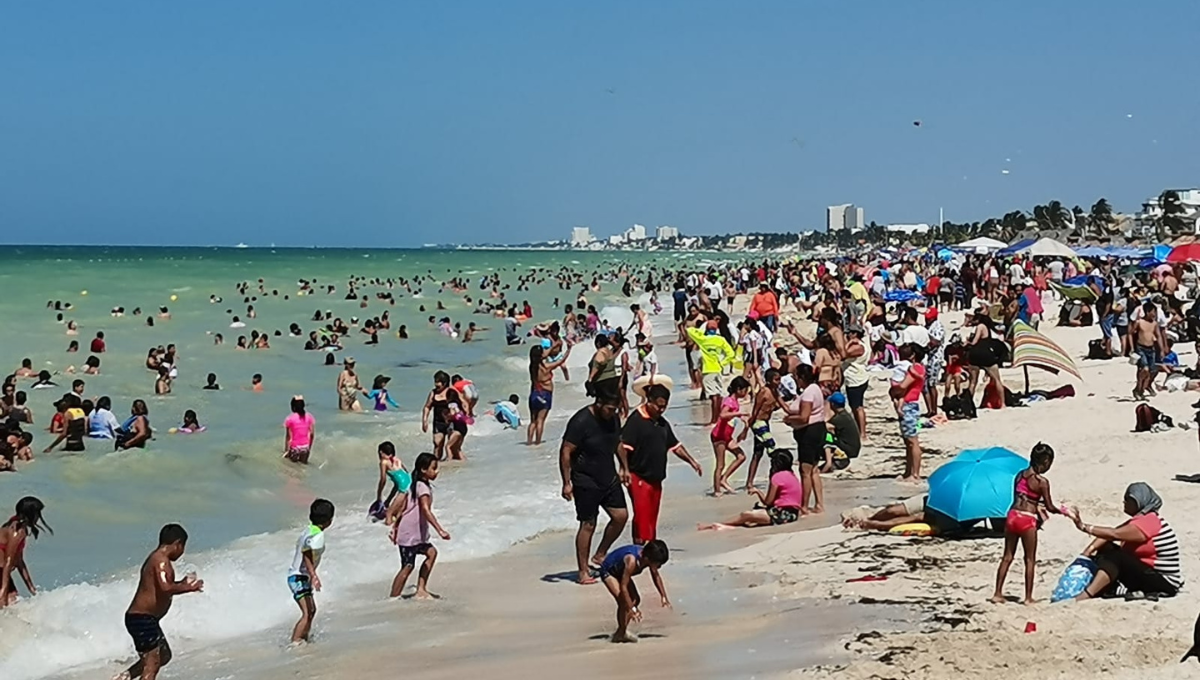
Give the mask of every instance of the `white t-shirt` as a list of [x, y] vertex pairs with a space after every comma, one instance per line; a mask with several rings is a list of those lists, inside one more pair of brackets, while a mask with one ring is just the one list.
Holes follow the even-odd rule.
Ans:
[[1009, 275], [1010, 281], [1016, 281], [1023, 280], [1024, 276], [1024, 268], [1018, 263], [1014, 262], [1009, 267]]
[[297, 542], [294, 558], [288, 576], [295, 576], [300, 575], [311, 576], [306, 570], [303, 557], [305, 552], [311, 552], [314, 567], [318, 566], [325, 547], [325, 542], [323, 530], [310, 524], [301, 535]]
[[890, 382], [895, 385], [902, 384], [908, 372], [912, 366], [912, 362], [907, 360], [898, 360], [894, 366], [890, 378]]
[[651, 375], [657, 373], [658, 365], [658, 359], [655, 351], [653, 349], [641, 359], [641, 375]]
[[930, 337], [928, 331], [923, 327], [916, 325], [909, 325], [902, 329], [897, 336], [897, 346], [908, 344], [915, 344], [924, 348], [928, 348]]
[[1061, 281], [1063, 278], [1063, 273], [1065, 266], [1061, 261], [1052, 261], [1048, 266], [1050, 273], [1050, 279], [1057, 281]]

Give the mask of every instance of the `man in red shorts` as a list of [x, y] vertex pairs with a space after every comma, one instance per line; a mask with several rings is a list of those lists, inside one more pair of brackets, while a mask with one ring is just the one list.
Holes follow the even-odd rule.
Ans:
[[657, 538], [657, 527], [662, 491], [662, 483], [666, 476], [668, 451], [687, 462], [699, 476], [703, 474], [701, 467], [678, 440], [663, 415], [669, 404], [670, 392], [664, 385], [651, 384], [645, 389], [646, 403], [632, 412], [623, 426], [618, 454], [620, 462], [620, 478], [628, 486], [633, 512], [633, 539], [635, 544], [642, 545]]

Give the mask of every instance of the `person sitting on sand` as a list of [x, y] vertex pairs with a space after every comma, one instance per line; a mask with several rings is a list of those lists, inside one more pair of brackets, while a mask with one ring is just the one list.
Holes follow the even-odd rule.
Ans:
[[1132, 593], [1170, 597], [1175, 595], [1183, 585], [1178, 538], [1170, 524], [1158, 514], [1163, 501], [1148, 484], [1137, 482], [1129, 485], [1125, 493], [1123, 511], [1132, 518], [1117, 527], [1104, 527], [1087, 524], [1076, 513], [1075, 520], [1077, 528], [1095, 538], [1084, 551], [1084, 555], [1095, 559], [1099, 568], [1090, 584], [1076, 599], [1083, 600], [1111, 595], [1126, 595]]
[[795, 522], [800, 516], [810, 514], [801, 506], [802, 490], [800, 481], [792, 470], [793, 460], [791, 452], [786, 449], [777, 449], [770, 454], [771, 466], [769, 488], [765, 495], [760, 489], [752, 488], [751, 492], [759, 497], [760, 502], [754, 509], [740, 513], [737, 517], [722, 523], [704, 524], [698, 525], [698, 530], [720, 530], [738, 527], [753, 527], [785, 524]]

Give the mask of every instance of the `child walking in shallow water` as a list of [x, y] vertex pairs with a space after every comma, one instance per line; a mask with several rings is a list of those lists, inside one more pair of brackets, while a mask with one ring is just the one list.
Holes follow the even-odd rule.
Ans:
[[1016, 476], [1013, 503], [1007, 515], [1005, 529], [1005, 544], [1003, 556], [998, 568], [995, 593], [990, 602], [1004, 604], [1003, 587], [1010, 567], [1014, 559], [1018, 541], [1023, 548], [1025, 567], [1025, 605], [1034, 603], [1033, 590], [1036, 566], [1037, 533], [1043, 512], [1066, 514], [1065, 506], [1059, 507], [1054, 504], [1050, 492], [1050, 483], [1044, 476], [1053, 464], [1054, 452], [1049, 445], [1039, 442], [1030, 453], [1030, 466]]
[[[750, 384], [744, 377], [738, 376], [733, 379], [728, 388], [728, 395], [722, 400], [718, 420], [711, 432], [710, 437], [716, 460], [714, 469], [713, 490], [714, 496], [720, 496], [725, 493], [736, 493], [729, 483], [729, 478], [745, 462], [746, 457], [740, 446], [740, 441], [745, 438], [746, 430], [735, 441], [735, 429], [733, 421], [743, 417], [740, 406], [740, 400], [745, 398], [750, 388]], [[725, 456], [727, 452], [734, 454], [734, 460], [727, 468], [725, 464]]]
[[450, 540], [450, 535], [441, 526], [432, 511], [432, 491], [430, 485], [438, 476], [439, 468], [436, 457], [431, 453], [422, 453], [416, 458], [410, 492], [397, 497], [388, 511], [387, 524], [395, 524], [393, 539], [400, 551], [401, 567], [392, 584], [391, 597], [401, 597], [418, 555], [424, 556], [424, 560], [419, 572], [415, 597], [423, 599], [433, 597], [427, 590], [428, 581], [439, 551], [429, 542], [429, 527], [433, 527], [442, 540]]

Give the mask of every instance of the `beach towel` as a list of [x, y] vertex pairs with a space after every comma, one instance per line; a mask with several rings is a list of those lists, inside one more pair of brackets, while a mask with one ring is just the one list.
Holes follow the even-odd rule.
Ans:
[[1084, 556], [1078, 556], [1065, 570], [1052, 593], [1051, 602], [1058, 602], [1072, 599], [1082, 593], [1091, 582], [1098, 568], [1093, 560]]

